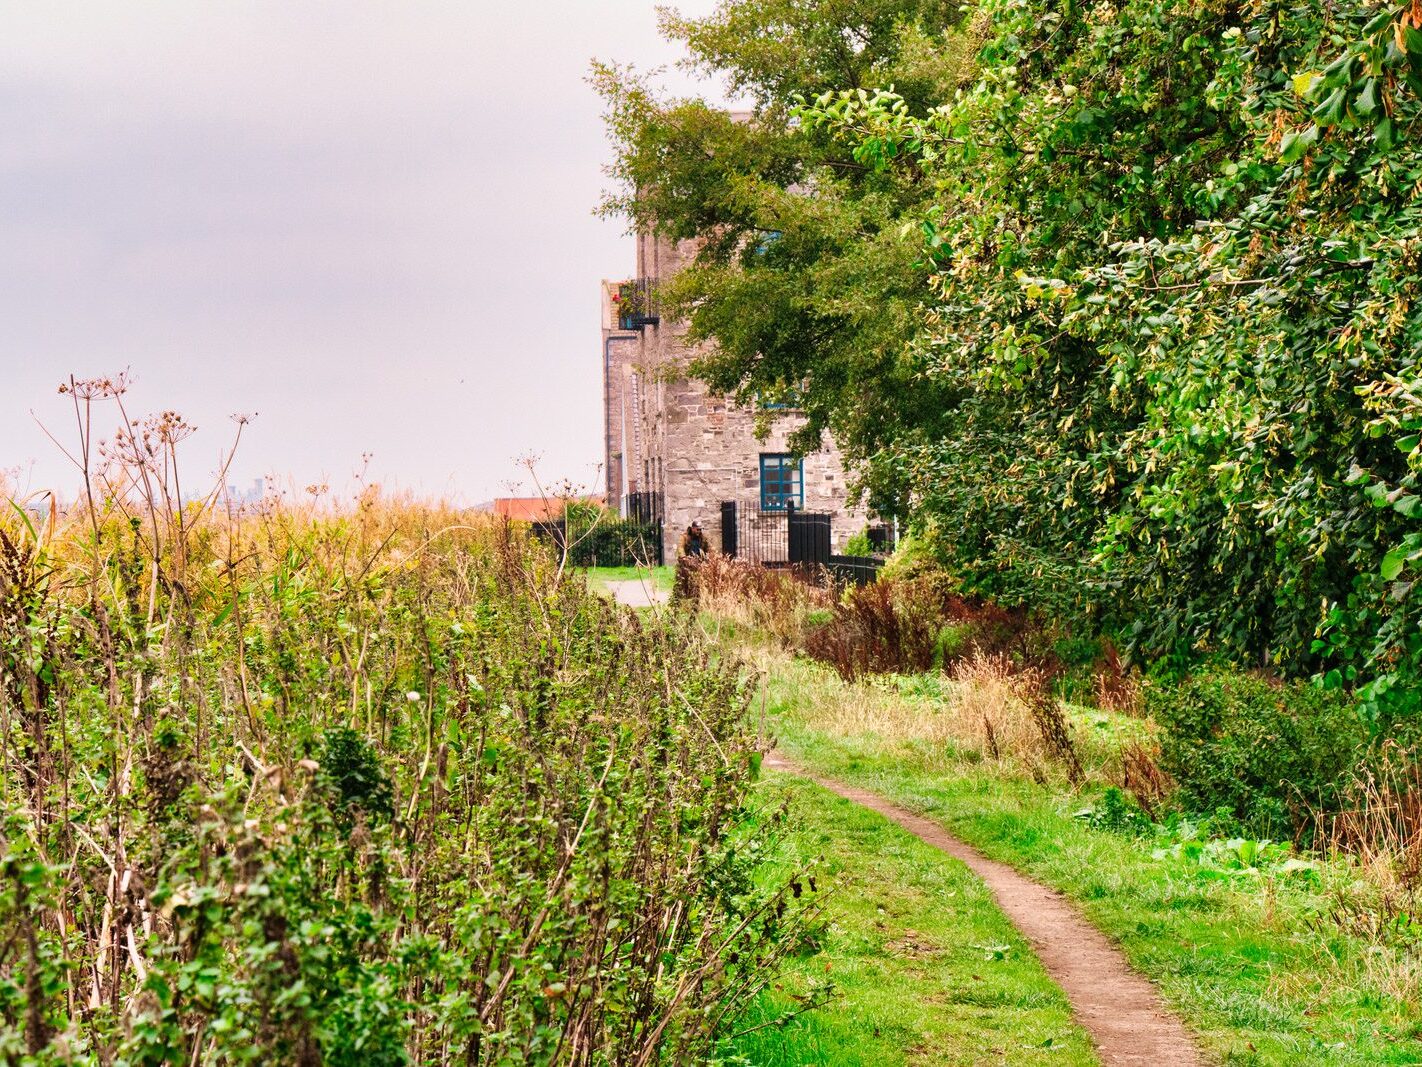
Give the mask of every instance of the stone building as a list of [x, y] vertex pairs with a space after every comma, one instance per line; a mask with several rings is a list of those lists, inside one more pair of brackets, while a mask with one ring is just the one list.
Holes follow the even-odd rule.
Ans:
[[638, 233], [635, 280], [602, 282], [602, 352], [604, 379], [606, 493], [609, 501], [623, 500], [625, 510], [651, 510], [664, 520], [664, 555], [669, 563], [688, 524], [699, 521], [712, 548], [721, 548], [723, 503], [735, 502], [740, 554], [753, 556], [785, 526], [783, 515], [789, 510], [829, 515], [832, 552], [842, 552], [847, 539], [865, 528], [865, 512], [849, 505], [846, 476], [838, 449], [827, 436], [823, 450], [798, 460], [790, 454], [786, 440], [805, 420], [792, 408], [778, 408], [768, 437], [756, 437], [757, 412], [709, 390], [705, 384], [688, 376], [686, 366], [697, 357], [697, 347], [686, 342], [686, 324], [659, 316], [655, 303], [656, 288], [692, 259], [696, 246]]

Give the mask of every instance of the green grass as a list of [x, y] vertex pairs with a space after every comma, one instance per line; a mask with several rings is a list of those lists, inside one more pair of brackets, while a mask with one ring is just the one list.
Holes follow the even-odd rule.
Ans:
[[582, 569], [591, 587], [597, 591], [606, 592], [609, 582], [650, 580], [653, 584], [653, 588], [664, 591], [670, 591], [673, 586], [676, 568], [669, 566], [641, 567], [629, 566], [627, 567], [598, 567]]
[[757, 787], [767, 805], [790, 798], [793, 829], [783, 843], [783, 862], [793, 867], [823, 856], [819, 885], [829, 894], [824, 926], [815, 949], [796, 958], [774, 992], [764, 995], [740, 1025], [751, 1028], [780, 1018], [815, 981], [832, 980], [838, 994], [828, 1007], [798, 1015], [783, 1025], [769, 1025], [731, 1041], [731, 1050], [759, 1067], [886, 1067], [903, 1064], [1096, 1064], [1088, 1036], [1072, 1021], [1067, 1000], [1046, 974], [1029, 947], [996, 907], [987, 889], [966, 867], [879, 815], [805, 781], [782, 774], [769, 774]]
[[1383, 946], [1345, 934], [1329, 916], [1336, 891], [1348, 892], [1357, 875], [1340, 863], [1324, 862], [1317, 872], [1290, 875], [1223, 870], [1179, 857], [1153, 858], [1157, 841], [1091, 827], [1072, 814], [1091, 802], [1103, 786], [1072, 794], [1063, 783], [1039, 784], [990, 764], [957, 756], [950, 750], [868, 733], [840, 736], [806, 725], [806, 702], [825, 692], [823, 678], [807, 686], [803, 674], [818, 667], [781, 660], [768, 681], [772, 722], [781, 749], [807, 768], [873, 790], [937, 821], [985, 852], [1062, 891], [1079, 905], [1086, 917], [1118, 942], [1135, 967], [1151, 978], [1197, 1034], [1209, 1055], [1227, 1064], [1422, 1064], [1422, 1021], [1417, 1008], [1418, 947]]

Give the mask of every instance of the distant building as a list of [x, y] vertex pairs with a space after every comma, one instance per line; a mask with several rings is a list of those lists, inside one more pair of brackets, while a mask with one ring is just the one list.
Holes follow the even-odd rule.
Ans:
[[[637, 278], [602, 282], [602, 350], [606, 486], [608, 502], [622, 501], [624, 513], [652, 517], [664, 521], [664, 550], [669, 561], [685, 528], [694, 520], [701, 524], [713, 549], [738, 543], [741, 555], [754, 555], [758, 529], [784, 529], [777, 517], [791, 510], [829, 516], [832, 551], [842, 553], [846, 540], [865, 527], [865, 513], [849, 505], [847, 480], [840, 452], [827, 435], [822, 450], [798, 459], [791, 454], [786, 439], [806, 421], [793, 407], [775, 407], [773, 431], [763, 441], [754, 434], [758, 411], [714, 392], [686, 372], [699, 350], [685, 340], [686, 323], [662, 318], [656, 303], [656, 288], [690, 262], [697, 248], [693, 242], [675, 243], [648, 233], [637, 234]], [[739, 529], [723, 541], [722, 515], [735, 515]]]
[[252, 480], [250, 486], [244, 490], [235, 483], [227, 483], [226, 488], [227, 501], [234, 505], [260, 504], [265, 498], [265, 487], [262, 479], [258, 478]]
[[588, 495], [576, 497], [506, 497], [494, 499], [486, 508], [480, 505], [480, 510], [486, 510], [496, 516], [519, 522], [542, 522], [562, 520], [567, 503], [582, 503], [603, 505], [602, 497]]

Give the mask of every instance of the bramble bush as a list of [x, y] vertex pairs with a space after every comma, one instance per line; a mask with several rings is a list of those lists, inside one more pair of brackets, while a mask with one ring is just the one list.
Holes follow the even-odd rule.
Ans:
[[814, 895], [762, 877], [760, 859], [779, 816], [748, 806], [757, 750], [739, 670], [675, 617], [637, 617], [566, 579], [546, 551], [506, 525], [437, 507], [391, 504], [370, 492], [348, 509], [284, 506], [227, 514], [212, 501], [177, 503], [177, 423], [129, 421], [121, 383], [73, 383], [82, 427], [99, 405], [118, 405], [124, 430], [87, 468], [93, 503], [37, 519], [18, 509], [0, 519], [0, 1061], [10, 1063], [647, 1064], [704, 1059], [815, 911]]
[[1335, 811], [1368, 755], [1369, 732], [1350, 701], [1340, 693], [1306, 683], [1281, 681], [1254, 674], [1217, 671], [1201, 673], [1170, 684], [1149, 684], [1145, 691], [1146, 709], [1162, 727], [1160, 765], [1178, 784], [1178, 801], [1190, 811], [1209, 814], [1224, 812], [1246, 827], [1267, 835], [1297, 836], [1314, 827], [1317, 811]]

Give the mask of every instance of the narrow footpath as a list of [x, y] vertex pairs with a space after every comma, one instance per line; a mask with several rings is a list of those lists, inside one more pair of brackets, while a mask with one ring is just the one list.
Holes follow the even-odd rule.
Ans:
[[617, 603], [634, 608], [644, 608], [666, 603], [670, 597], [670, 592], [656, 588], [652, 578], [610, 581], [605, 585]]
[[1150, 982], [1131, 969], [1121, 952], [1096, 928], [1082, 918], [1059, 893], [1028, 879], [1005, 864], [987, 858], [928, 819], [915, 815], [875, 794], [806, 771], [773, 752], [764, 760], [764, 766], [808, 779], [842, 797], [881, 814], [924, 841], [963, 862], [989, 887], [1002, 911], [1031, 944], [1045, 968], [1066, 995], [1081, 1026], [1091, 1035], [1102, 1064], [1108, 1067], [1194, 1067], [1203, 1063], [1187, 1029], [1165, 1004]]

